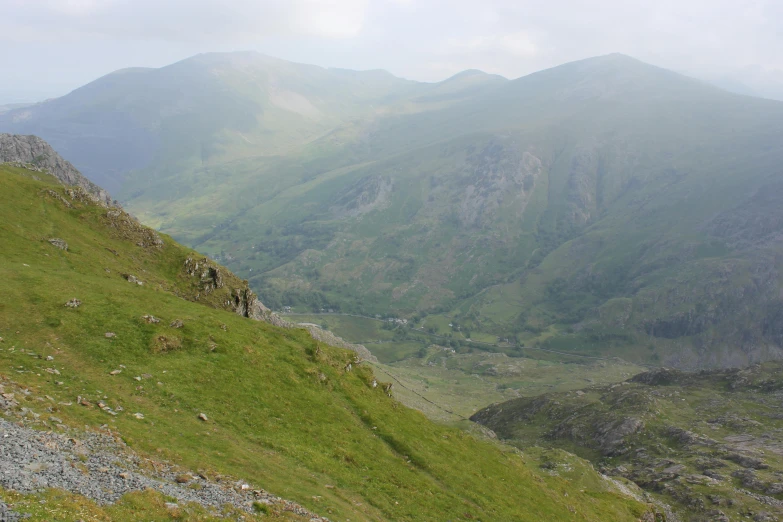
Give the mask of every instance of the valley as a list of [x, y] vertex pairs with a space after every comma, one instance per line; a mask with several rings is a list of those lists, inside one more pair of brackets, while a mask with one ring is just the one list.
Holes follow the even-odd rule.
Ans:
[[[683, 368], [735, 366], [782, 357], [775, 322], [780, 304], [779, 183], [781, 102], [736, 95], [617, 53], [579, 61], [511, 80], [471, 70], [435, 84], [410, 82], [379, 71], [355, 72], [295, 64], [248, 52], [200, 55], [161, 69], [118, 71], [58, 99], [0, 114], [0, 130], [42, 135], [96, 181], [107, 186], [138, 218], [227, 266], [249, 282], [269, 308], [314, 312], [326, 309], [367, 316], [393, 316], [430, 324], [457, 323], [476, 339], [514, 339], [511, 344]], [[98, 148], [111, 158], [111, 167], [103, 163]]]
[[783, 344], [783, 145], [783, 102], [738, 95], [618, 53], [585, 59], [511, 79], [470, 69], [435, 83], [406, 80], [381, 70], [355, 71], [289, 62], [254, 52], [200, 54], [164, 67], [120, 69], [56, 99], [0, 109], [0, 133], [0, 501], [0, 521], [24, 512], [34, 520], [408, 520], [554, 520], [680, 522], [749, 520], [769, 522], [783, 518], [781, 407]]
[[645, 370], [640, 366], [618, 359], [594, 359], [581, 356], [534, 349], [519, 349], [509, 356], [499, 350], [497, 343], [470, 341], [455, 341], [449, 337], [418, 330], [415, 325], [399, 325], [390, 329], [390, 322], [376, 319], [334, 314], [303, 315], [287, 313], [282, 316], [296, 323], [316, 324], [351, 342], [366, 346], [379, 361], [375, 366], [378, 372], [395, 382], [395, 397], [408, 406], [421, 411], [434, 420], [457, 424], [488, 404], [523, 396], [533, 396], [552, 391], [563, 391], [582, 388], [597, 383], [610, 384], [622, 381]]

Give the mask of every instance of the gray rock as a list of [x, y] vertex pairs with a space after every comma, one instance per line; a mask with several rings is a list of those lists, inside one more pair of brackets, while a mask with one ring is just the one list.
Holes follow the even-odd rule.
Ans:
[[727, 455], [727, 459], [736, 463], [743, 467], [747, 468], [756, 469], [765, 469], [770, 466], [761, 460], [757, 458], [744, 455], [737, 453]]
[[123, 274], [123, 276], [128, 282], [133, 283], [140, 285], [140, 286], [144, 284], [144, 282], [138, 279], [135, 275], [129, 274]]
[[730, 522], [731, 519], [723, 512], [719, 510], [711, 510], [705, 513], [708, 518], [706, 519], [712, 522]]
[[662, 471], [663, 473], [670, 474], [678, 475], [682, 473], [686, 468], [683, 464], [677, 464], [672, 466], [668, 467]]
[[[227, 488], [221, 484], [188, 474], [189, 480], [184, 482], [176, 480], [185, 474], [168, 463], [157, 462], [154, 473], [150, 472], [149, 462], [129, 450], [111, 436], [97, 433], [84, 433], [79, 440], [72, 435], [38, 431], [0, 419], [0, 488], [29, 494], [44, 488], [56, 488], [86, 497], [100, 504], [111, 504], [128, 492], [154, 489], [175, 500], [169, 507], [174, 510], [179, 503], [194, 502], [218, 512], [227, 504], [246, 512], [252, 512], [252, 502], [259, 502], [275, 506], [282, 510], [309, 517], [313, 522], [328, 522], [328, 519], [320, 517], [298, 505], [270, 494], [263, 490], [254, 490], [248, 486], [244, 488]], [[19, 516], [0, 503], [0, 522], [20, 520]], [[81, 461], [82, 467], [73, 466], [73, 461]]]
[[57, 238], [51, 238], [47, 241], [54, 246], [62, 250], [67, 251], [68, 249], [68, 244], [63, 239]]
[[23, 518], [27, 518], [13, 511], [4, 503], [0, 501], [0, 522], [17, 522]]
[[30, 136], [6, 134], [0, 134], [0, 163], [12, 163], [31, 167], [35, 170], [48, 172], [64, 185], [79, 187], [88, 193], [93, 200], [107, 206], [112, 206], [112, 200], [108, 192], [91, 182], [85, 177], [69, 162], [64, 159], [44, 140], [36, 136]]
[[772, 483], [771, 485], [770, 483], [766, 492], [767, 495], [778, 495], [783, 493], [783, 483]]

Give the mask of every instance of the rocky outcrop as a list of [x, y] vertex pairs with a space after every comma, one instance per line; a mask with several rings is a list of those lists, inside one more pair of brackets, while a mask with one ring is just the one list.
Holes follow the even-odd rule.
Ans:
[[112, 230], [114, 236], [125, 240], [134, 242], [137, 246], [145, 248], [151, 247], [160, 248], [164, 247], [164, 243], [157, 233], [152, 229], [143, 225], [132, 215], [119, 208], [109, 209], [104, 217], [106, 225]]
[[48, 242], [57, 248], [66, 251], [68, 250], [68, 246], [67, 242], [60, 238], [52, 238], [48, 240]]
[[10, 163], [37, 171], [49, 173], [63, 184], [82, 188], [97, 202], [106, 206], [112, 206], [113, 202], [108, 192], [91, 182], [85, 177], [69, 162], [64, 159], [45, 141], [37, 136], [27, 135], [0, 134], [0, 163]]
[[271, 312], [268, 310], [249, 287], [235, 289], [232, 293], [234, 307], [234, 311], [241, 316], [257, 320], [264, 320], [265, 315]]
[[228, 270], [205, 257], [200, 258], [188, 257], [184, 263], [184, 273], [193, 283], [193, 294], [186, 298], [229, 309], [241, 316], [265, 322], [283, 328], [306, 328], [314, 339], [329, 345], [354, 351], [363, 360], [377, 362], [377, 360], [365, 346], [349, 343], [330, 332], [313, 325], [303, 326], [285, 320], [267, 308], [250, 288], [247, 282], [240, 279]]
[[[306, 328], [314, 339], [329, 345], [351, 350], [357, 353], [362, 360], [377, 362], [376, 358], [363, 346], [349, 343], [331, 333], [316, 326], [303, 326], [287, 321], [274, 313], [261, 302], [258, 297], [249, 287], [246, 281], [241, 280], [228, 270], [205, 257], [201, 258], [188, 257], [184, 263], [184, 272], [194, 283], [194, 292], [193, 299], [202, 302], [208, 302], [212, 301], [214, 305], [230, 309], [241, 316], [269, 323], [282, 328]], [[231, 289], [228, 298], [223, 297], [229, 288]]]
[[[515, 399], [490, 406], [474, 414], [471, 419], [493, 430], [499, 438], [522, 447], [545, 444], [581, 452], [594, 462], [604, 474], [633, 481], [641, 488], [658, 495], [683, 516], [665, 520], [738, 520], [742, 518], [738, 510], [772, 510], [779, 519], [783, 513], [783, 482], [783, 444], [782, 433], [783, 363], [772, 362], [741, 369], [704, 370], [697, 372], [660, 368], [640, 374], [622, 383], [588, 387], [581, 391], [552, 393], [536, 397]], [[730, 518], [702, 518], [709, 505], [720, 506]]]
[[213, 263], [206, 257], [199, 261], [190, 257], [185, 260], [185, 272], [191, 277], [198, 277], [200, 280], [200, 287], [206, 295], [217, 289], [223, 288], [224, 284], [223, 275], [221, 268]]

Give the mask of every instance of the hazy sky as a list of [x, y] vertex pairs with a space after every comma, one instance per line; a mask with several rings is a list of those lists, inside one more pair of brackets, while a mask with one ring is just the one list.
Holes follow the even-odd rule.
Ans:
[[128, 66], [160, 66], [206, 51], [256, 50], [281, 58], [320, 65], [360, 69], [382, 68], [409, 79], [437, 81], [466, 68], [476, 68], [512, 78], [571, 60], [618, 51], [672, 69], [713, 76], [753, 66], [754, 75], [783, 69], [783, 0], [513, 0], [0, 0], [0, 102], [31, 101], [63, 94], [108, 72]]

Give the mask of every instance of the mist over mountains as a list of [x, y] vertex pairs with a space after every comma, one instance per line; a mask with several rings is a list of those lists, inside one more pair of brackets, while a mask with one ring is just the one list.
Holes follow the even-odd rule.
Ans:
[[782, 356], [781, 214], [783, 103], [734, 94], [617, 53], [571, 63], [512, 80], [471, 70], [434, 85], [403, 80], [383, 71], [356, 72], [291, 63], [254, 53], [202, 54], [161, 69], [128, 69], [114, 72], [61, 98], [0, 113], [0, 131], [41, 136], [88, 177], [111, 192], [145, 222], [225, 264], [249, 281], [267, 305], [348, 311], [456, 323], [471, 331], [513, 340], [506, 349], [511, 353], [525, 345], [624, 357], [641, 362], [689, 367], [738, 365]]

